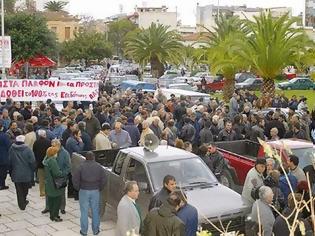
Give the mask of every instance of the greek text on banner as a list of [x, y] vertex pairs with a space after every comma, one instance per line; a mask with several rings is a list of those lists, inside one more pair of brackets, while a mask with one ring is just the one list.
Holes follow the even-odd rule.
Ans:
[[50, 98], [53, 101], [97, 101], [99, 94], [99, 81], [95, 80], [0, 80], [0, 101], [2, 102], [11, 97], [14, 101], [45, 101]]

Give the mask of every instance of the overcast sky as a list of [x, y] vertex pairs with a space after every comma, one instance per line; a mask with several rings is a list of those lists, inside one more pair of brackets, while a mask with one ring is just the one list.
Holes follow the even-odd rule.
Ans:
[[[183, 24], [187, 24], [194, 25], [195, 21], [196, 5], [198, 1], [201, 6], [205, 5], [212, 4], [218, 5], [218, 0], [145, 0], [147, 1], [139, 0], [69, 0], [68, 10], [69, 10], [71, 14], [87, 15], [92, 16], [95, 18], [103, 19], [108, 16], [114, 15], [120, 12], [120, 8], [125, 13], [132, 13], [136, 5], [141, 6], [157, 6], [166, 5], [171, 11], [175, 11], [177, 5], [179, 16], [180, 20], [181, 18]], [[293, 15], [297, 15], [304, 10], [305, 0], [219, 0], [220, 5], [241, 5], [245, 4], [249, 7], [262, 7], [266, 8], [271, 7], [279, 7], [281, 6], [292, 7], [293, 11]]]

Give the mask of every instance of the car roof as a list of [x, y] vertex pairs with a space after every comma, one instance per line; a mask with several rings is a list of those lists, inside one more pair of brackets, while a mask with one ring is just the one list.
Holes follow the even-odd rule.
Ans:
[[193, 96], [210, 97], [210, 95], [208, 94], [202, 93], [191, 91], [184, 90], [180, 89], [169, 89], [161, 88], [162, 92], [166, 92], [175, 94], [176, 95]]
[[141, 84], [153, 84], [151, 83], [141, 81], [131, 80], [127, 80], [122, 82], [124, 84], [136, 85]]
[[133, 147], [120, 150], [123, 151], [121, 152], [132, 154], [132, 156], [138, 157], [138, 158], [143, 160], [146, 163], [150, 163], [166, 161], [171, 161], [185, 159], [194, 158], [198, 157], [194, 154], [186, 151], [185, 150], [166, 145], [160, 145], [152, 152], [151, 152], [147, 150], [143, 147]]
[[309, 148], [313, 148], [313, 143], [311, 142], [299, 139], [282, 139], [280, 140], [268, 142], [268, 144], [272, 144], [270, 145], [276, 148], [279, 148], [283, 146], [285, 146], [292, 149]]

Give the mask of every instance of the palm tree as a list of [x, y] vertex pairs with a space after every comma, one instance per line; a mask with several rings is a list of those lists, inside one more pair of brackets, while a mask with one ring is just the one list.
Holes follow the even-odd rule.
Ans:
[[239, 52], [239, 54], [244, 61], [249, 65], [251, 65], [252, 70], [258, 75], [263, 78], [262, 92], [263, 96], [273, 96], [275, 92], [275, 85], [274, 80], [282, 71], [287, 65], [294, 65], [301, 59], [301, 55], [307, 50], [307, 45], [310, 45], [310, 41], [302, 29], [294, 28], [293, 25], [297, 22], [297, 18], [289, 18], [288, 13], [278, 18], [273, 18], [270, 12], [262, 13], [258, 17], [254, 17], [255, 21], [253, 22], [247, 21], [246, 26], [250, 32], [247, 36], [247, 40], [244, 40], [242, 48]]
[[216, 25], [212, 31], [205, 28], [207, 32], [202, 36], [207, 40], [201, 40], [208, 45], [207, 53], [208, 51], [208, 61], [211, 67], [211, 72], [215, 74], [219, 73], [223, 75], [225, 79], [225, 82], [223, 92], [223, 97], [225, 101], [229, 100], [234, 92], [235, 88], [235, 74], [241, 69], [247, 68], [246, 66], [237, 54], [240, 49], [241, 42], [245, 39], [245, 37], [247, 30], [244, 26], [243, 21], [236, 17], [227, 17], [221, 14], [215, 21]]
[[44, 9], [49, 10], [47, 11], [58, 12], [63, 11], [65, 6], [69, 3], [68, 2], [62, 1], [50, 1], [45, 4]]
[[130, 37], [126, 39], [125, 46], [125, 53], [140, 64], [145, 65], [150, 62], [151, 66], [151, 70], [154, 77], [158, 78], [163, 75], [164, 71], [164, 65], [168, 63], [180, 63], [182, 45], [179, 41], [179, 35], [174, 31], [169, 31], [169, 27], [159, 24], [152, 23], [148, 29], [141, 30], [138, 34], [134, 34], [130, 35]]

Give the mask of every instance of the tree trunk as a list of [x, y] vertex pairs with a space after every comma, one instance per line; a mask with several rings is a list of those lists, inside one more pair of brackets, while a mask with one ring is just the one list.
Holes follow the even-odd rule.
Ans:
[[229, 101], [233, 94], [235, 90], [235, 79], [233, 78], [225, 78], [224, 82], [223, 93], [223, 98], [225, 102], [229, 102]]
[[269, 78], [264, 78], [263, 81], [262, 90], [261, 88], [262, 96], [266, 98], [269, 97], [274, 97], [275, 93], [275, 84], [273, 79]]
[[150, 62], [151, 66], [151, 71], [153, 78], [157, 78], [161, 77], [164, 73], [164, 66], [158, 59], [154, 57], [155, 58], [151, 58]]

